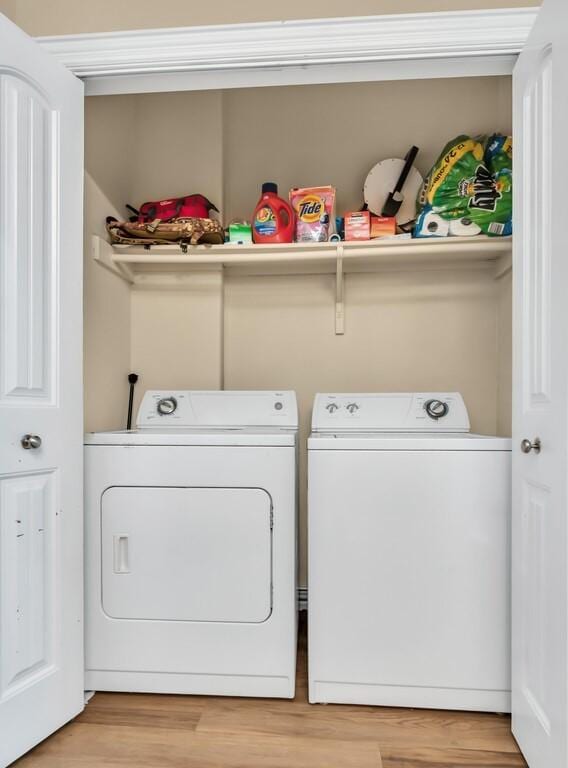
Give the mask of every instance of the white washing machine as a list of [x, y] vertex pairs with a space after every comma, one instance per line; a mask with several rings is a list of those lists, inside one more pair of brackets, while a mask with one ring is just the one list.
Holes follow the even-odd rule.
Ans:
[[460, 394], [317, 394], [308, 446], [309, 488], [308, 508], [309, 530], [309, 698], [311, 703], [325, 702], [510, 712], [510, 487], [511, 439], [470, 434], [467, 410]]
[[294, 697], [297, 623], [296, 592], [297, 406], [294, 392], [244, 392], [148, 391], [142, 400], [135, 430], [88, 434], [86, 440], [86, 686], [94, 690], [153, 692], [243, 696]]

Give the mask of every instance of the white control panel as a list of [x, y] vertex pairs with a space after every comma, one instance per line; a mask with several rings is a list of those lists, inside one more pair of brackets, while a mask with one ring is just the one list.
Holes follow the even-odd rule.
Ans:
[[137, 428], [169, 427], [204, 428], [268, 427], [273, 426], [295, 429], [298, 425], [298, 412], [295, 392], [289, 391], [208, 391], [152, 390], [145, 393], [138, 412], [137, 421]]
[[317, 394], [314, 401], [312, 417], [312, 432], [447, 432], [467, 433], [470, 428], [468, 413], [461, 394], [457, 393], [365, 393], [353, 394], [337, 393]]

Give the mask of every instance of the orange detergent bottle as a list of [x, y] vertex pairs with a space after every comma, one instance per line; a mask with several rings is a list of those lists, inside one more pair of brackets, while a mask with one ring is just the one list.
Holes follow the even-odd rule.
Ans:
[[254, 243], [292, 243], [294, 234], [295, 222], [293, 209], [287, 201], [279, 197], [277, 183], [267, 182], [262, 185], [262, 195], [253, 213], [252, 234]]

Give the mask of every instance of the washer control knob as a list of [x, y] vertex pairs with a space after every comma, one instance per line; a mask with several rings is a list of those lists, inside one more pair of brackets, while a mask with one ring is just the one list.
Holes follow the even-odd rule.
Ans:
[[358, 409], [359, 411], [359, 406], [358, 404], [353, 402], [346, 405], [346, 408], [350, 414], [354, 414]]
[[436, 399], [430, 399], [425, 403], [424, 407], [428, 416], [432, 419], [437, 420], [444, 417], [448, 414], [449, 410], [449, 406], [446, 402]]
[[276, 401], [274, 405], [275, 410], [280, 411], [284, 408], [283, 403], [280, 401]]
[[171, 415], [176, 411], [177, 407], [177, 400], [173, 397], [167, 397], [159, 400], [157, 404], [157, 410], [160, 415]]
[[333, 402], [329, 403], [325, 406], [327, 411], [331, 414], [333, 414], [337, 409], [338, 411], [339, 407], [336, 402]]

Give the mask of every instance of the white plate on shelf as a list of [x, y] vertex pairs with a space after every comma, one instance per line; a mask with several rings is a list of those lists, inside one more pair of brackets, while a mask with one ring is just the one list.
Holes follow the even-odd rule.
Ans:
[[[389, 158], [378, 163], [373, 167], [367, 176], [364, 186], [364, 200], [369, 210], [374, 214], [379, 215], [388, 196], [396, 184], [405, 163], [404, 159], [394, 158]], [[410, 171], [402, 190], [403, 202], [396, 217], [397, 223], [403, 224], [416, 218], [416, 202], [417, 196], [423, 184], [424, 180], [418, 170], [413, 166]]]

